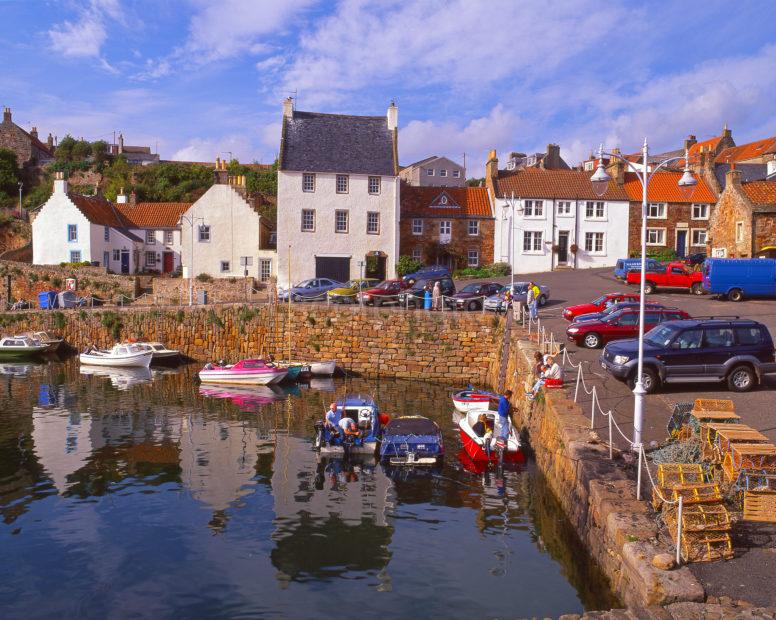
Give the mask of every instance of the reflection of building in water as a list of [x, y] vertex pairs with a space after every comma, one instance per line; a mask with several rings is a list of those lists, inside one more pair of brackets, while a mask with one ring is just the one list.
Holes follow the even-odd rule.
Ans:
[[69, 476], [85, 465], [93, 450], [91, 431], [92, 417], [87, 413], [83, 414], [60, 407], [42, 407], [34, 406], [32, 412], [33, 425], [32, 436], [35, 453], [39, 462], [59, 493], [63, 493], [67, 489]]
[[390, 559], [389, 547], [394, 529], [386, 523], [386, 513], [390, 508], [388, 496], [392, 484], [371, 458], [369, 463], [356, 458], [349, 463], [312, 454], [308, 443], [290, 436], [278, 436], [271, 483], [275, 505], [275, 530], [271, 538], [276, 542], [270, 558], [278, 571], [278, 579], [283, 585], [292, 580], [323, 579], [332, 578], [347, 572], [373, 572], [384, 586], [388, 578], [383, 572]]

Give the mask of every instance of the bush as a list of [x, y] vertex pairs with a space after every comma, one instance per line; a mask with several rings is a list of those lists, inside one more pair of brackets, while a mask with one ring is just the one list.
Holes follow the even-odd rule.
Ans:
[[411, 256], [401, 255], [397, 263], [396, 270], [399, 277], [403, 277], [404, 275], [416, 272], [423, 266], [420, 260], [414, 259]]
[[51, 283], [54, 288], [59, 288], [62, 286], [62, 282], [63, 282], [61, 278], [57, 276], [56, 275], [53, 279], [52, 277]]
[[[669, 262], [677, 259], [677, 255], [675, 250], [671, 248], [666, 248], [658, 250], [647, 250], [647, 257], [663, 262]], [[634, 251], [630, 253], [630, 258], [639, 258], [641, 254], [640, 251]]]
[[454, 272], [454, 276], [457, 278], [492, 278], [505, 276], [510, 274], [511, 270], [509, 264], [505, 263], [494, 263], [496, 264], [474, 268], [468, 268]]
[[199, 282], [208, 283], [212, 282], [213, 280], [212, 276], [206, 273], [202, 273], [198, 275], [197, 274], [196, 278]]

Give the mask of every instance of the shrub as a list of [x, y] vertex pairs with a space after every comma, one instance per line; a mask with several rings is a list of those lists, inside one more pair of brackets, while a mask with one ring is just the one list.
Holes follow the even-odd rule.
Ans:
[[107, 329], [108, 329], [115, 341], [119, 339], [122, 327], [121, 318], [118, 313], [111, 311], [105, 311], [101, 317], [101, 324]]
[[55, 276], [51, 281], [53, 287], [56, 288], [60, 288], [62, 285], [62, 280], [59, 276]]
[[31, 282], [36, 282], [40, 279], [39, 278], [38, 274], [34, 273], [35, 272], [29, 274], [29, 278]]
[[198, 275], [197, 274], [196, 278], [199, 282], [208, 283], [212, 282], [213, 280], [212, 276], [206, 273], [202, 273]]
[[407, 255], [403, 255], [399, 257], [396, 268], [397, 274], [401, 277], [407, 274], [417, 272], [422, 266], [422, 262]]
[[208, 310], [208, 317], [207, 319], [208, 323], [220, 329], [224, 327], [223, 322], [213, 309]]
[[66, 316], [61, 312], [57, 311], [53, 313], [53, 322], [55, 327], [59, 330], [64, 329], [67, 323]]
[[46, 273], [41, 276], [41, 280], [45, 282], [49, 282], [50, 280], [50, 275]]
[[455, 277], [488, 278], [493, 277], [502, 277], [510, 274], [511, 270], [509, 263], [494, 263], [496, 264], [474, 268], [468, 268], [454, 272]]
[[178, 310], [175, 315], [175, 319], [179, 324], [183, 322], [185, 315], [184, 311], [182, 310]]

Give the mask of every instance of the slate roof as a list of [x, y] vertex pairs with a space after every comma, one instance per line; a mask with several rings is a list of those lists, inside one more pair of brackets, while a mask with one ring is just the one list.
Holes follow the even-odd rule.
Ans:
[[280, 164], [280, 170], [315, 172], [365, 174], [395, 176], [399, 171], [394, 141], [396, 133], [388, 129], [386, 117], [344, 115], [294, 111], [292, 118], [283, 118]]
[[500, 170], [495, 181], [496, 196], [503, 198], [513, 193], [517, 197], [526, 198], [588, 200], [629, 201], [627, 193], [613, 181], [609, 183], [609, 188], [602, 198], [596, 195], [590, 181], [593, 171], [571, 170], [547, 170], [530, 167], [514, 171]]
[[[717, 199], [715, 195], [703, 179], [696, 175], [697, 184], [692, 194], [688, 197], [684, 196], [678, 185], [683, 173], [678, 171], [660, 171], [653, 175], [648, 187], [648, 201], [653, 202], [678, 203], [716, 203]], [[631, 202], [642, 202], [642, 186], [635, 173], [626, 173], [623, 187], [627, 193]]]
[[487, 187], [452, 187], [414, 186], [402, 184], [400, 192], [400, 213], [402, 218], [417, 217], [443, 217], [447, 219], [464, 218], [493, 218]]
[[771, 137], [738, 146], [727, 148], [721, 151], [715, 160], [718, 163], [735, 163], [757, 158], [763, 155], [776, 152], [776, 137]]
[[[752, 181], [765, 179], [767, 176], [767, 164], [742, 164], [740, 163], [735, 165], [736, 169], [740, 171], [741, 175], [740, 178], [742, 183]], [[726, 173], [731, 169], [731, 164], [716, 164], [714, 168], [714, 174], [720, 186], [723, 190], [726, 186]]]
[[142, 202], [134, 205], [127, 203], [116, 204], [115, 207], [127, 221], [131, 223], [133, 228], [177, 228], [181, 216], [190, 208], [192, 203], [162, 202], [158, 203]]
[[760, 207], [759, 211], [776, 209], [776, 181], [753, 181], [746, 183], [742, 183], [742, 188], [755, 207]]

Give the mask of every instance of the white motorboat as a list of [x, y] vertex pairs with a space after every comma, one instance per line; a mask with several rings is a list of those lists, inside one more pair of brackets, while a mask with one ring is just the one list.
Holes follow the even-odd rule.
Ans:
[[[459, 423], [460, 435], [464, 450], [473, 461], [497, 461], [496, 440], [501, 434], [499, 418], [497, 412], [485, 409], [470, 409]], [[525, 457], [521, 450], [520, 439], [514, 426], [510, 424], [507, 439], [507, 444], [503, 456], [504, 462], [523, 462]], [[479, 435], [473, 430], [481, 414], [485, 416], [487, 428], [490, 432], [488, 439]], [[486, 450], [486, 441], [490, 442], [490, 450]]]
[[8, 336], [0, 339], [0, 360], [25, 358], [34, 357], [47, 351], [48, 347], [37, 340], [28, 336]]
[[118, 344], [108, 351], [97, 349], [91, 347], [79, 355], [80, 364], [94, 366], [121, 367], [142, 367], [149, 368], [154, 353], [147, 347], [140, 346], [136, 344]]
[[320, 376], [333, 376], [336, 370], [336, 361], [330, 360], [326, 361], [312, 362], [310, 364], [310, 371], [313, 375]]
[[178, 361], [180, 357], [180, 351], [168, 349], [165, 345], [159, 342], [136, 342], [137, 345], [150, 348], [153, 353], [152, 362], [167, 362]]

